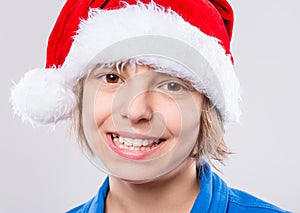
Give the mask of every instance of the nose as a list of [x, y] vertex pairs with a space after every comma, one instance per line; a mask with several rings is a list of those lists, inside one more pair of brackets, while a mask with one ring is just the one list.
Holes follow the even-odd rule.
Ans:
[[121, 116], [126, 118], [130, 120], [130, 122], [135, 124], [141, 122], [150, 121], [152, 117], [153, 113], [153, 111], [151, 105], [151, 93], [149, 92], [144, 92], [140, 93], [130, 97], [132, 98], [128, 98], [129, 94], [127, 97], [127, 101], [122, 105], [121, 112]]

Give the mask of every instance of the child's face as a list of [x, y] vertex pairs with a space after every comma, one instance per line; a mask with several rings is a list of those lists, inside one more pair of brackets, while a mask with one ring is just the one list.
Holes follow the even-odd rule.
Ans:
[[180, 79], [165, 74], [157, 73], [147, 66], [137, 65], [135, 72], [130, 65], [126, 65], [124, 69], [120, 74], [115, 70], [107, 68], [99, 69], [95, 69], [89, 76], [84, 84], [82, 110], [82, 123], [85, 136], [89, 145], [102, 168], [109, 174], [127, 180], [135, 180], [142, 181], [156, 178], [173, 170], [189, 158], [190, 154], [194, 147], [199, 133], [203, 95], [193, 89], [190, 84]]

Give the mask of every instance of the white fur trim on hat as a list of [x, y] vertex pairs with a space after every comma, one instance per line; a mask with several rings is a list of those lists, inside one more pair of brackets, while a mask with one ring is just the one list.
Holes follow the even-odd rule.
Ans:
[[13, 106], [14, 113], [22, 118], [23, 121], [27, 121], [34, 125], [39, 124], [44, 124], [55, 123], [60, 120], [67, 118], [71, 115], [73, 109], [76, 105], [76, 98], [71, 87], [67, 85], [60, 69], [34, 69], [26, 73], [19, 83], [12, 88], [10, 101]]

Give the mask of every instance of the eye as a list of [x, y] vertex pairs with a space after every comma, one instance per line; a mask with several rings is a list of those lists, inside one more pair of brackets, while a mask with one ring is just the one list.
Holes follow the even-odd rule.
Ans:
[[105, 74], [99, 77], [100, 79], [106, 83], [113, 84], [119, 84], [123, 82], [123, 80], [119, 76], [115, 74], [109, 73], [110, 74]]
[[171, 91], [174, 92], [183, 91], [187, 91], [188, 89], [187, 87], [177, 82], [170, 82], [166, 83], [159, 88], [161, 88], [165, 90]]

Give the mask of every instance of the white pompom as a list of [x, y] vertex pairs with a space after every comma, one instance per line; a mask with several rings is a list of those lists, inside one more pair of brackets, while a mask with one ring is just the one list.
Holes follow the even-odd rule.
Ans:
[[31, 70], [25, 74], [23, 78], [11, 90], [11, 96], [10, 101], [13, 107], [14, 113], [22, 118], [23, 121], [27, 121], [34, 125], [41, 124], [54, 124], [61, 120], [69, 118], [76, 104], [76, 97], [72, 90], [72, 86], [67, 84], [60, 69], [37, 69]]

